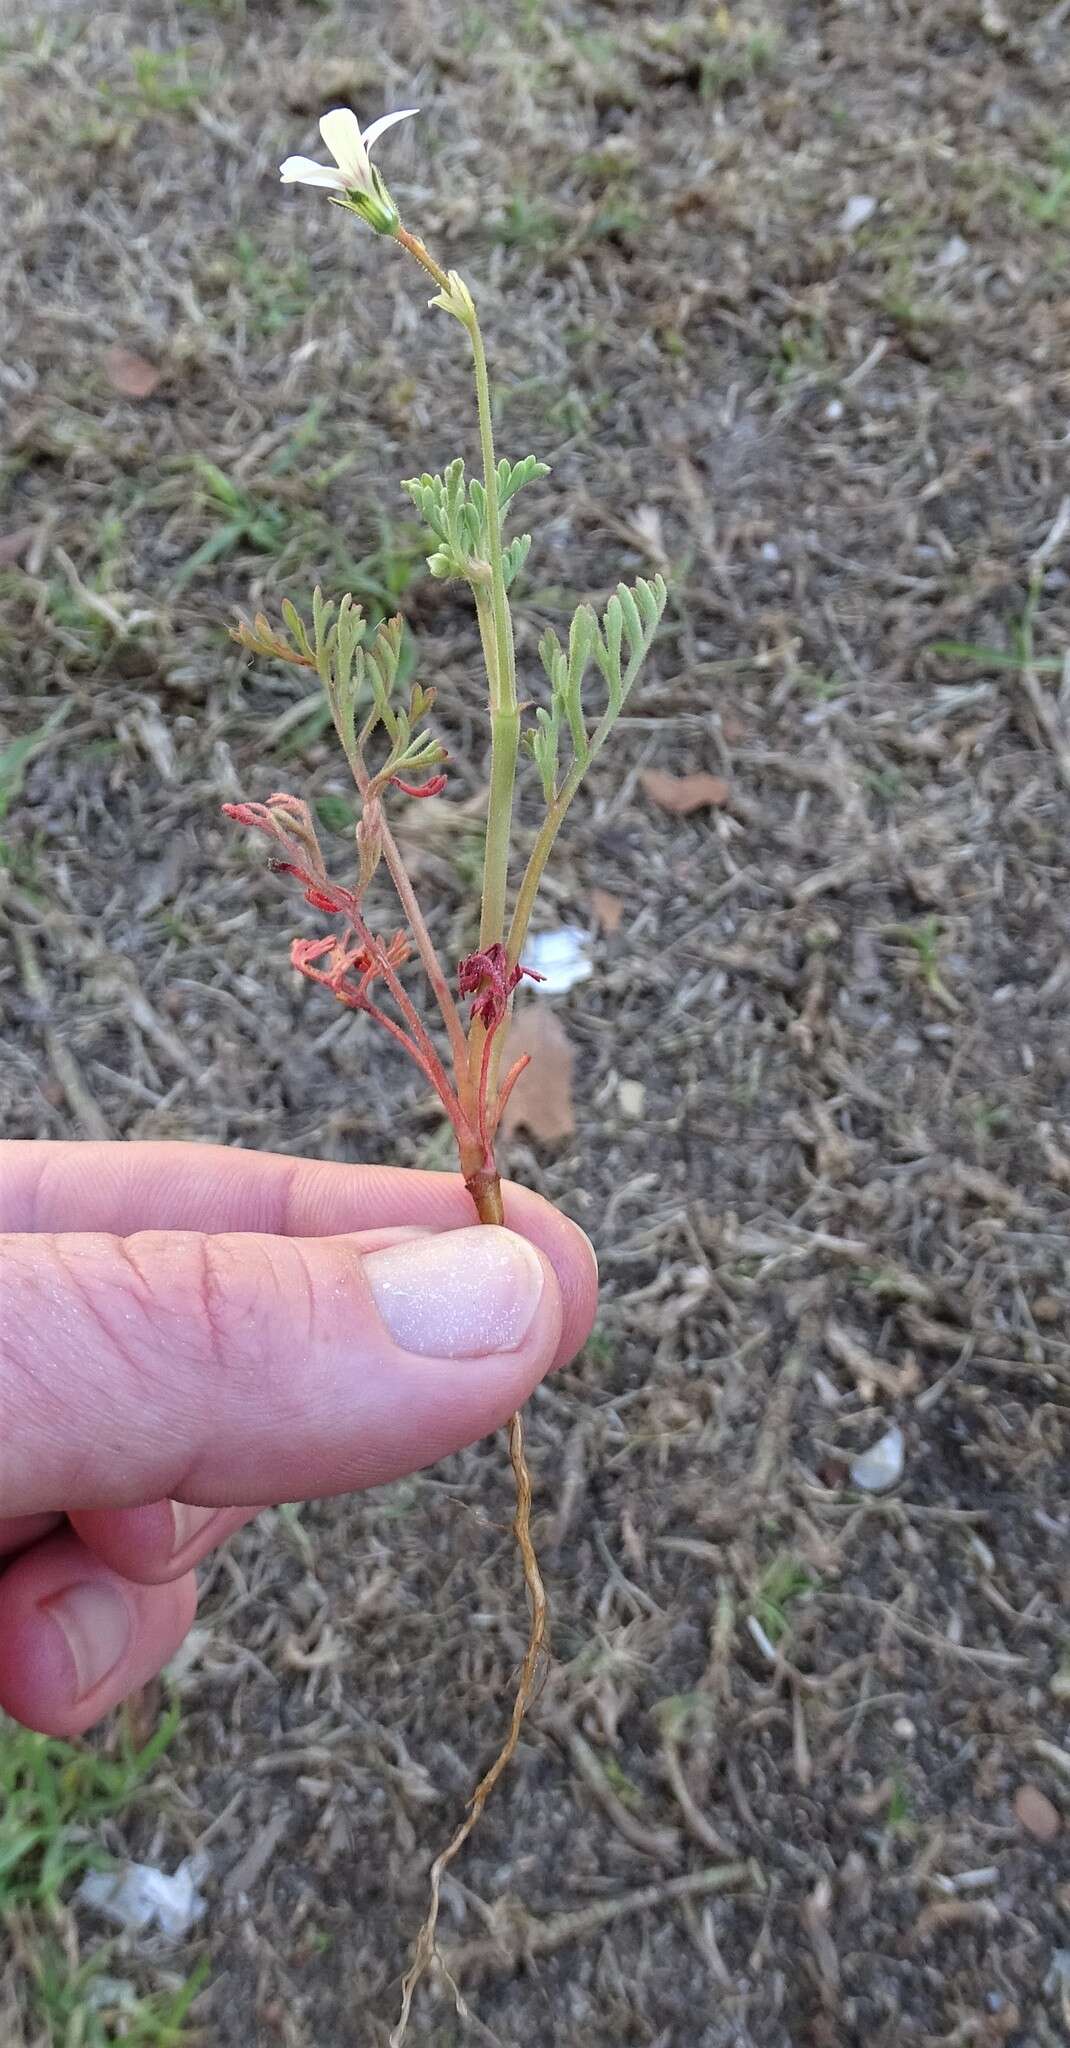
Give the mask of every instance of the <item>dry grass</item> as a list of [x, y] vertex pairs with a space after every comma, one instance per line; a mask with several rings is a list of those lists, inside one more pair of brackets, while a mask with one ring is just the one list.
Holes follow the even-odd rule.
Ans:
[[[220, 632], [228, 613], [323, 582], [405, 610], [439, 699], [461, 802], [484, 780], [472, 635], [462, 603], [428, 578], [396, 479], [451, 455], [467, 401], [462, 352], [423, 382], [424, 298], [404, 269], [307, 196], [280, 195], [271, 170], [332, 100], [426, 108], [391, 144], [390, 175], [414, 225], [483, 288], [503, 449], [554, 463], [518, 616], [526, 670], [542, 627], [627, 572], [666, 568], [675, 594], [643, 692], [558, 861], [543, 916], [585, 922], [596, 883], [625, 899], [624, 923], [565, 1006], [584, 1102], [576, 1145], [550, 1158], [517, 1143], [510, 1168], [577, 1215], [599, 1243], [606, 1307], [589, 1352], [535, 1399], [528, 1422], [557, 1659], [509, 1780], [444, 1889], [442, 1943], [474, 2014], [467, 2031], [446, 1994], [417, 2006], [412, 2039], [627, 2044], [1056, 2043], [1066, 1994], [1052, 1957], [1070, 1946], [1070, 1823], [1045, 1847], [1017, 1826], [1012, 1795], [1030, 1780], [1069, 1812], [1066, 1676], [1070, 1165], [1067, 426], [1070, 271], [1066, 5], [945, 0], [697, 9], [531, 0], [496, 7], [122, 4], [102, 15], [67, 6], [4, 19], [3, 484], [0, 619], [10, 737], [34, 733], [64, 703], [0, 825], [4, 1128], [13, 1135], [187, 1136], [331, 1157], [443, 1162], [437, 1112], [389, 1055], [282, 969], [288, 918], [217, 806], [289, 781], [338, 818], [345, 777], [292, 677], [249, 672]], [[220, 1812], [209, 1936], [213, 1982], [196, 2007], [211, 2043], [384, 2043], [429, 1864], [496, 1741], [524, 1637], [502, 1446], [488, 1443], [404, 1487], [265, 1518], [207, 1573], [203, 1624], [183, 1664], [169, 1841], [178, 1858]], [[421, 846], [422, 878], [446, 950], [468, 949], [476, 826], [460, 813]], [[641, 794], [641, 769], [711, 769], [732, 784], [724, 811], [670, 821]], [[894, 1414], [906, 1433], [906, 1479], [893, 1501], [860, 1502], [846, 1468]], [[108, 384], [109, 345], [150, 357], [163, 381], [140, 403]], [[850, 234], [842, 210], [858, 194], [878, 205]]]

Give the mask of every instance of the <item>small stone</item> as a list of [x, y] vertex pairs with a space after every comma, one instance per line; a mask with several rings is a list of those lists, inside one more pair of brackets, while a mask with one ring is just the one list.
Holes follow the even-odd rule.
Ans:
[[955, 268], [969, 256], [969, 245], [962, 236], [956, 234], [950, 237], [944, 244], [938, 253], [935, 260], [937, 267], [945, 270]]
[[850, 234], [870, 220], [877, 209], [878, 201], [876, 197], [866, 194], [854, 194], [846, 200], [838, 225], [841, 233]]
[[643, 1117], [645, 1105], [645, 1086], [636, 1080], [622, 1079], [618, 1084], [618, 1099], [622, 1114], [629, 1119], [638, 1121]]
[[1019, 1825], [1038, 1842], [1048, 1843], [1054, 1840], [1060, 1832], [1061, 1822], [1059, 1813], [1053, 1803], [1038, 1786], [1027, 1782], [1020, 1786], [1014, 1798], [1014, 1812]]
[[893, 1423], [886, 1433], [869, 1449], [853, 1461], [850, 1468], [851, 1483], [860, 1490], [873, 1493], [883, 1493], [898, 1484], [903, 1474], [905, 1458], [905, 1441], [902, 1430], [897, 1423]]

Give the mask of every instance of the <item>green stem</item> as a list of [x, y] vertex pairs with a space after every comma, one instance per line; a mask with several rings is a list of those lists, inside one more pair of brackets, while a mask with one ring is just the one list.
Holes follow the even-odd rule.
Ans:
[[473, 353], [486, 500], [495, 662], [488, 666], [491, 721], [491, 775], [479, 944], [483, 950], [502, 939], [504, 933], [513, 795], [520, 729], [516, 687], [514, 642], [504, 573], [500, 508], [490, 392], [485, 352], [476, 316], [467, 323]]
[[[478, 319], [468, 292], [465, 312], [452, 308], [465, 326], [472, 347], [486, 504], [491, 578], [490, 620], [486, 615], [486, 601], [476, 586], [474, 592], [488, 677], [491, 723], [491, 779], [480, 924], [480, 946], [483, 950], [504, 937], [512, 808], [520, 729], [516, 684], [514, 640], [504, 572], [501, 516], [487, 360]], [[419, 238], [400, 225], [394, 238], [448, 294], [451, 290], [449, 274], [436, 262]]]
[[483, 655], [488, 681], [490, 702], [496, 702], [499, 695], [497, 646], [492, 598], [485, 584], [473, 581], [470, 585], [474, 599]]
[[434, 995], [449, 1039], [453, 1068], [466, 1113], [472, 1115], [473, 1107], [467, 1090], [468, 1070], [466, 1037], [457, 1006], [445, 977], [432, 939], [421, 911], [394, 837], [384, 820], [382, 827], [382, 844], [384, 859], [415, 941], [425, 973]]
[[532, 911], [545, 867], [567, 810], [581, 778], [580, 774], [570, 775], [544, 818], [525, 869], [519, 888], [507, 939], [507, 952], [510, 965], [515, 965], [523, 948]]
[[585, 775], [600, 751], [614, 723], [614, 715], [611, 710], [603, 714], [591, 736], [585, 758], [574, 763], [548, 809], [525, 868], [518, 891], [507, 942], [509, 964], [515, 965], [523, 948], [531, 914], [546, 864], [567, 811]]
[[[513, 632], [506, 585], [502, 541], [502, 520], [493, 429], [492, 405], [486, 355], [475, 307], [465, 291], [466, 312], [457, 314], [467, 330], [472, 348], [486, 505], [490, 579], [490, 594], [476, 582], [472, 585], [488, 681], [491, 731], [491, 768], [480, 921], [480, 948], [484, 950], [503, 939], [505, 932], [513, 800], [520, 731]], [[448, 294], [451, 290], [449, 276], [411, 232], [399, 226], [395, 239]], [[468, 1084], [473, 1087], [480, 1070], [485, 1033], [477, 1020], [468, 1034]], [[495, 1084], [501, 1047], [494, 1047], [493, 1078]]]
[[514, 704], [511, 708], [491, 711], [491, 773], [484, 861], [484, 879], [479, 946], [484, 950], [504, 936], [507, 882], [514, 784], [520, 733], [520, 712]]

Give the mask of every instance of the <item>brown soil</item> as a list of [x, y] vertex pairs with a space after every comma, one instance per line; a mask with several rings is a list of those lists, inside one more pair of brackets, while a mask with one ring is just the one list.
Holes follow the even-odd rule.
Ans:
[[[272, 172], [330, 102], [425, 109], [382, 153], [411, 223], [478, 288], [492, 347], [502, 448], [551, 460], [517, 618], [526, 677], [541, 629], [618, 578], [665, 568], [673, 599], [644, 684], [554, 867], [542, 921], [590, 923], [595, 886], [626, 904], [590, 979], [557, 1007], [577, 1052], [578, 1136], [551, 1154], [516, 1140], [508, 1168], [578, 1217], [599, 1246], [605, 1307], [587, 1354], [534, 1399], [528, 1424], [556, 1656], [516, 1764], [445, 1889], [442, 1942], [472, 2019], [440, 1984], [419, 1999], [412, 2040], [695, 2048], [1055, 2047], [1070, 2025], [1070, 1705], [1068, 1597], [1070, 995], [1070, 469], [1070, 19], [1065, 0], [773, 0], [739, 9], [557, 1], [118, 5], [4, 11], [0, 632], [8, 738], [66, 708], [1, 827], [2, 1126], [12, 1136], [180, 1136], [333, 1158], [447, 1164], [435, 1106], [395, 1057], [285, 969], [293, 913], [218, 805], [283, 784], [339, 808], [346, 780], [293, 671], [250, 670], [220, 623], [315, 582], [403, 608], [439, 697], [456, 805], [484, 780], [473, 629], [463, 602], [428, 577], [398, 479], [474, 446], [464, 364], [414, 272], [311, 194], [281, 195]], [[175, 1861], [218, 1814], [208, 1931], [142, 1977], [212, 1961], [198, 2013], [208, 2043], [320, 2048], [385, 2041], [431, 1860], [499, 1739], [525, 1628], [498, 1440], [389, 1491], [266, 1516], [206, 1573], [203, 1622], [177, 1675], [184, 1713], [157, 1852]], [[458, 810], [422, 830], [419, 880], [452, 956], [470, 947], [477, 827]], [[725, 806], [676, 820], [642, 792], [644, 768], [725, 776]], [[849, 1464], [896, 1420], [906, 1436], [903, 1482], [879, 1501], [851, 1488]], [[163, 372], [151, 396], [129, 399], [109, 382], [109, 348], [131, 349]], [[1024, 1784], [1058, 1809], [1053, 1841], [1021, 1824]], [[247, 1890], [225, 1875], [259, 1843]]]

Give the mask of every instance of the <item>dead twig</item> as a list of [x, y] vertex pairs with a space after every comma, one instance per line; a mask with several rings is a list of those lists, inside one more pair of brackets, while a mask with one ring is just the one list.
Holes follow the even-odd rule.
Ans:
[[553, 1952], [573, 1942], [583, 1940], [627, 1915], [683, 1900], [705, 1897], [746, 1887], [761, 1894], [766, 1889], [762, 1870], [753, 1860], [716, 1865], [705, 1870], [656, 1883], [572, 1913], [560, 1913], [539, 1920], [527, 1915], [508, 1934], [496, 1939], [471, 1942], [446, 1953], [442, 1960], [453, 1977], [479, 1966], [507, 1970], [513, 1968], [517, 1962]]
[[42, 1035], [52, 1068], [69, 1105], [78, 1119], [87, 1139], [110, 1140], [115, 1134], [89, 1090], [73, 1053], [54, 1027], [47, 1021], [51, 999], [30, 935], [16, 924], [11, 927], [16, 956], [26, 992], [40, 1011]]
[[593, 1750], [578, 1731], [559, 1718], [554, 1725], [554, 1732], [565, 1748], [575, 1769], [618, 1832], [637, 1850], [660, 1861], [675, 1861], [681, 1849], [680, 1837], [674, 1829], [649, 1829], [631, 1814], [613, 1790]]

